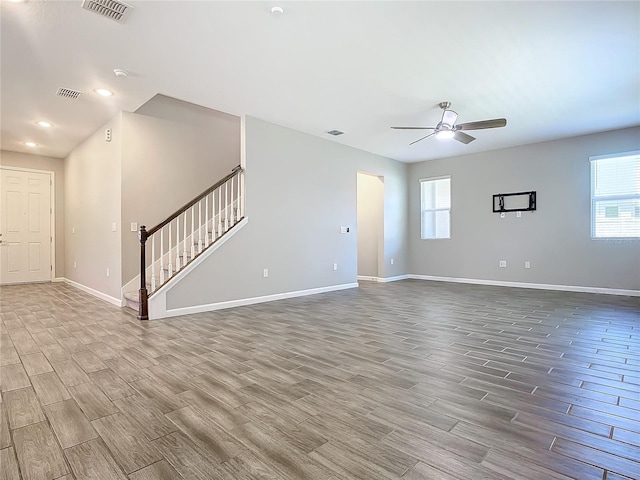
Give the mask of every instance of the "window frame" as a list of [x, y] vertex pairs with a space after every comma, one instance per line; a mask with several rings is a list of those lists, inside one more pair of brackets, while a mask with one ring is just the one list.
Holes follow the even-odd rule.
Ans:
[[595, 187], [596, 183], [594, 175], [594, 168], [597, 161], [611, 159], [638, 156], [640, 155], [640, 150], [635, 151], [621, 152], [618, 153], [592, 156], [589, 157], [589, 170], [590, 192], [590, 238], [593, 240], [640, 240], [640, 235], [634, 236], [596, 236], [596, 206], [598, 202], [606, 201], [627, 200], [640, 200], [640, 193], [636, 194], [615, 194], [595, 196]]
[[[420, 216], [420, 240], [451, 240], [451, 212], [452, 184], [452, 175], [440, 175], [442, 176], [428, 177], [419, 179], [419, 194]], [[424, 182], [428, 182], [440, 180], [444, 180], [445, 179], [449, 180], [449, 208], [438, 208], [428, 209], [424, 208], [422, 191], [423, 187], [422, 186]], [[444, 237], [423, 237], [423, 227], [424, 215], [426, 211], [437, 213], [435, 212], [446, 211], [449, 213], [449, 223], [448, 236]]]

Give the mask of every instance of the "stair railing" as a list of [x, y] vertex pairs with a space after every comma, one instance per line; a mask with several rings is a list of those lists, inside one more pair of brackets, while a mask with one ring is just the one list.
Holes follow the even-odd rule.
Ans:
[[[244, 170], [238, 165], [231, 173], [200, 194], [157, 225], [147, 230], [143, 224], [139, 229], [140, 253], [140, 279], [138, 320], [148, 320], [148, 298], [188, 264], [212, 245], [244, 218]], [[151, 243], [150, 254], [146, 246]], [[160, 249], [156, 256], [156, 244]], [[147, 285], [147, 275], [151, 277]]]

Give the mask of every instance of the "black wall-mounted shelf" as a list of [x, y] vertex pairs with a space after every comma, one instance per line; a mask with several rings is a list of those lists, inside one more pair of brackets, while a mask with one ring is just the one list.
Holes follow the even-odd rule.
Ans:
[[[493, 212], [496, 213], [515, 212], [522, 211], [536, 211], [536, 191], [529, 191], [527, 192], [522, 192], [502, 194], [497, 194], [493, 195]], [[516, 196], [528, 196], [528, 207], [512, 208], [505, 208], [505, 197], [514, 197]]]

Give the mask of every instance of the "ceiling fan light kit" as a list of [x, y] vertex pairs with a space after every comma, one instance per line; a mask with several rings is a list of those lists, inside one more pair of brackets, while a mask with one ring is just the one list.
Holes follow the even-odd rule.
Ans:
[[476, 138], [463, 132], [463, 130], [477, 130], [502, 127], [506, 126], [507, 122], [505, 118], [455, 124], [458, 114], [454, 111], [449, 109], [451, 102], [442, 102], [438, 105], [443, 111], [442, 120], [434, 127], [390, 127], [394, 129], [425, 130], [433, 130], [433, 132], [408, 144], [412, 145], [431, 136], [435, 135], [439, 139], [454, 139], [464, 144], [468, 144]]
[[442, 129], [436, 133], [436, 138], [441, 139], [449, 139], [454, 138], [455, 134], [454, 130], [448, 129]]

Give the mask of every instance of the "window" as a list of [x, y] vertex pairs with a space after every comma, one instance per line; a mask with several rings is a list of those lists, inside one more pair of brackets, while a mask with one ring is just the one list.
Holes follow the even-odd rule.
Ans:
[[594, 157], [590, 157], [591, 169], [591, 238], [640, 238], [640, 151], [622, 154]]
[[421, 239], [431, 239], [450, 238], [450, 214], [451, 192], [450, 190], [451, 176], [421, 180]]

